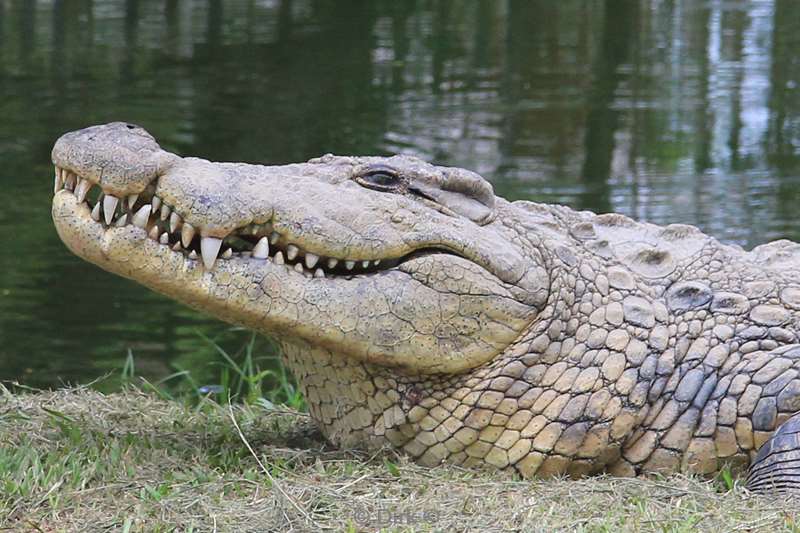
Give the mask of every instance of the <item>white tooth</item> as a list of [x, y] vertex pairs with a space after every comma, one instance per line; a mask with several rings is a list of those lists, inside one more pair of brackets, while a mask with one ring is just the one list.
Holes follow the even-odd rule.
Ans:
[[317, 255], [309, 253], [306, 253], [305, 258], [305, 263], [308, 268], [311, 269], [316, 265], [319, 259]]
[[298, 247], [294, 246], [296, 245], [289, 244], [287, 247], [287, 251], [286, 255], [288, 260], [294, 260], [297, 255], [299, 251]]
[[330, 270], [331, 269], [335, 268], [338, 263], [338, 259], [333, 258], [329, 258], [327, 262], [327, 266]]
[[222, 243], [222, 239], [211, 237], [203, 237], [201, 240], [201, 253], [204, 265], [207, 270], [212, 270]]
[[303, 274], [306, 278], [311, 279], [313, 278], [313, 273], [312, 275], [311, 271], [305, 270], [303, 273]]
[[140, 194], [132, 194], [128, 196], [127, 201], [128, 209], [131, 210], [135, 204], [138, 199], [139, 195]]
[[190, 255], [189, 253], [189, 258], [192, 259], [196, 260], [198, 258], [197, 254], [195, 250], [191, 250]]
[[55, 170], [54, 189], [54, 194], [63, 188], [63, 182], [60, 169], [57, 166]]
[[314, 277], [317, 278], [325, 278], [325, 276], [324, 272], [321, 268], [317, 268], [314, 273]]
[[269, 254], [269, 245], [267, 237], [262, 237], [258, 242], [254, 248], [252, 254], [254, 258], [262, 259], [266, 259]]
[[144, 228], [147, 224], [151, 211], [151, 205], [147, 204], [139, 209], [135, 214], [132, 219], [133, 225], [140, 228]]
[[192, 225], [188, 223], [184, 223], [181, 230], [181, 241], [184, 247], [188, 248], [195, 234], [195, 231]]
[[171, 208], [167, 205], [162, 203], [160, 217], [162, 221], [166, 220], [170, 215], [171, 211]]
[[279, 234], [276, 232], [272, 232], [269, 239], [270, 244], [276, 244], [280, 238], [280, 234]]
[[117, 220], [114, 224], [117, 227], [122, 227], [126, 225], [127, 223], [127, 214], [123, 213]]
[[182, 247], [180, 241], [178, 241], [172, 246], [172, 250], [176, 251], [180, 251]]
[[345, 261], [345, 265], [348, 271], [353, 269], [355, 265], [355, 261]]
[[100, 202], [96, 203], [91, 212], [91, 216], [94, 221], [99, 222], [100, 220]]
[[152, 213], [157, 213], [161, 205], [161, 199], [157, 196], [154, 195], [151, 201], [152, 209]]
[[380, 264], [381, 260], [374, 260], [373, 263], [374, 266], [378, 266]]
[[148, 233], [148, 237], [152, 239], [153, 240], [158, 241], [159, 237], [159, 230], [157, 226], [153, 226], [149, 232]]
[[179, 215], [175, 212], [174, 212], [170, 215], [170, 219], [169, 223], [170, 227], [170, 232], [173, 233], [175, 232], [177, 228], [181, 225], [182, 221]]
[[118, 204], [119, 200], [118, 198], [109, 194], [104, 196], [103, 205], [104, 217], [107, 225], [110, 225], [113, 219], [116, 208]]
[[76, 185], [77, 177], [73, 172], [67, 171], [66, 174], [66, 178], [64, 178], [65, 188], [70, 191], [74, 191]]
[[274, 263], [277, 265], [283, 265], [284, 263], [284, 259], [282, 251], [278, 251], [275, 256], [274, 259]]
[[88, 180], [84, 179], [79, 179], [78, 183], [75, 189], [75, 194], [79, 203], [84, 201], [88, 193], [94, 185]]
[[303, 267], [301, 263], [296, 263], [294, 266], [294, 270], [299, 273], [303, 273], [304, 271]]
[[[167, 245], [169, 242], [169, 236], [167, 232], [163, 232], [159, 238], [159, 242], [162, 244]], [[153, 227], [157, 228], [156, 226]]]
[[366, 269], [367, 268], [369, 267], [370, 262], [369, 260], [365, 260], [361, 262], [362, 268]]
[[230, 259], [232, 256], [232, 250], [230, 247], [223, 252], [222, 257], [225, 259]]

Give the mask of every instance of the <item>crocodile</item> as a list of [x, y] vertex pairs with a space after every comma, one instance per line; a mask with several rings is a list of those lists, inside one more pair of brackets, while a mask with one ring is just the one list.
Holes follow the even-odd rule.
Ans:
[[798, 490], [800, 391], [800, 245], [783, 239], [751, 249], [722, 243], [689, 224], [658, 226], [615, 214], [601, 214], [527, 201], [510, 202], [496, 196], [489, 182], [469, 170], [434, 165], [412, 156], [364, 157], [326, 155], [302, 163], [270, 166], [215, 162], [169, 153], [141, 126], [118, 121], [65, 133], [52, 149], [55, 178], [52, 217], [61, 240], [79, 257], [206, 313], [275, 338], [306, 399], [310, 415], [330, 442], [340, 447], [398, 448], [422, 465], [453, 464], [513, 471], [525, 478], [564, 475], [579, 477], [604, 472], [619, 476], [682, 471], [710, 475], [727, 465], [750, 469], [746, 483], [754, 490]]

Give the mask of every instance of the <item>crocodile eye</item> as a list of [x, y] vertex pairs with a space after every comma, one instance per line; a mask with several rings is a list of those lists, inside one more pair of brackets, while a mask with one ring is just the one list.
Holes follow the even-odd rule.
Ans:
[[382, 168], [369, 171], [362, 175], [356, 178], [357, 182], [366, 187], [381, 191], [395, 191], [400, 189], [404, 183], [401, 177], [391, 169]]

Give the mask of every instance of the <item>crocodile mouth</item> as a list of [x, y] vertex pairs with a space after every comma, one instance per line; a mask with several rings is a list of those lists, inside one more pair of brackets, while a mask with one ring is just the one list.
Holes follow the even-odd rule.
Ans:
[[207, 270], [212, 270], [218, 260], [265, 261], [282, 266], [308, 278], [323, 278], [331, 276], [347, 279], [391, 270], [405, 262], [431, 254], [460, 255], [450, 250], [428, 247], [415, 250], [401, 257], [376, 259], [335, 257], [312, 253], [295, 242], [290, 242], [268, 220], [236, 228], [223, 238], [205, 237], [180, 214], [156, 195], [158, 179], [151, 183], [144, 191], [121, 198], [105, 193], [99, 185], [66, 169], [55, 166], [54, 194], [65, 191], [74, 195], [78, 204], [85, 203], [89, 208], [91, 219], [104, 230], [132, 226], [142, 229], [150, 239], [184, 256], [187, 261], [201, 261]]
[[[52, 214], [57, 235], [74, 254], [96, 265], [220, 319], [273, 336], [287, 346], [319, 349], [320, 354], [339, 354], [349, 359], [417, 374], [460, 373], [486, 363], [519, 338], [521, 332], [533, 322], [549, 296], [549, 275], [539, 254], [534, 251], [535, 264], [515, 246], [501, 246], [508, 236], [504, 224], [481, 224], [491, 188], [478, 177], [406, 157], [387, 158], [326, 156], [305, 163], [271, 166], [211, 162], [198, 158], [183, 158], [160, 149], [151, 135], [128, 124], [117, 123], [66, 133], [54, 145], [52, 159], [56, 170]], [[401, 168], [390, 174], [384, 161]]]

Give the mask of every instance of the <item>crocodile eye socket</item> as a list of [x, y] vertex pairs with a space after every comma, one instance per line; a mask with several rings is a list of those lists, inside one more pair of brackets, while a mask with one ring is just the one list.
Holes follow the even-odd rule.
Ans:
[[366, 187], [381, 191], [394, 191], [398, 190], [402, 187], [404, 182], [400, 176], [390, 169], [374, 169], [356, 178], [357, 182]]

